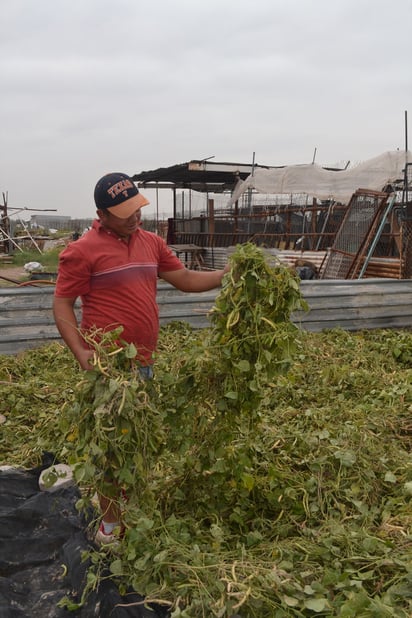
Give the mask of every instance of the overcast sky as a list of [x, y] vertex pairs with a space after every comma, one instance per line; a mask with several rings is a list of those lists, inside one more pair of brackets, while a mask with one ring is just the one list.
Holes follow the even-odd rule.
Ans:
[[[13, 0], [0, 0], [0, 131], [0, 190], [8, 195], [9, 208], [56, 209], [58, 214], [84, 218], [94, 216], [93, 190], [97, 180], [108, 171], [123, 171], [130, 174], [213, 156], [215, 161], [251, 163], [254, 151], [256, 163], [266, 165], [311, 163], [316, 148], [316, 163], [330, 165], [345, 161], [360, 162], [388, 150], [405, 149], [405, 110], [412, 125], [412, 75], [411, 64], [412, 0], [203, 0]], [[160, 212], [166, 211], [170, 194], [161, 203]]]

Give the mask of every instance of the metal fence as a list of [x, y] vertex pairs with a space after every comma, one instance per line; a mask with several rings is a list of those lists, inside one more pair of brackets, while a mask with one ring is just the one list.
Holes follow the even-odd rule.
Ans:
[[[345, 281], [322, 280], [301, 282], [302, 293], [309, 306], [309, 312], [298, 312], [293, 315], [293, 321], [301, 328], [314, 332], [337, 327], [350, 331], [378, 328], [390, 328], [395, 329], [412, 328], [412, 280], [364, 279], [363, 280]], [[52, 315], [52, 304], [54, 287], [46, 287], [0, 288], [0, 354], [15, 354], [21, 351], [60, 340]], [[161, 282], [158, 287], [157, 301], [159, 305], [161, 325], [181, 320], [197, 328], [209, 326], [208, 314], [214, 303], [218, 291], [188, 294], [180, 292], [168, 284]]]
[[[252, 209], [244, 208], [214, 211], [210, 210], [207, 216], [188, 219], [175, 219], [170, 221], [168, 238], [169, 244], [193, 244], [203, 247], [226, 247], [250, 241], [258, 245], [273, 248], [296, 250], [325, 251], [332, 246], [346, 214], [348, 206], [331, 201], [320, 204], [310, 204], [302, 206], [294, 204], [278, 205], [263, 204], [256, 201]], [[399, 257], [399, 247], [400, 227], [388, 220], [381, 233], [373, 255], [380, 257]]]

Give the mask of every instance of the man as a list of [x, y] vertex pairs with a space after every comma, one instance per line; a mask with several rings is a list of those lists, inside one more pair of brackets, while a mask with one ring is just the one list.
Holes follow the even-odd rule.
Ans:
[[[159, 323], [156, 295], [158, 276], [183, 292], [200, 292], [219, 287], [228, 268], [214, 271], [193, 271], [186, 268], [160, 237], [141, 228], [141, 208], [149, 203], [139, 191], [129, 176], [122, 173], [111, 173], [102, 177], [96, 185], [94, 195], [98, 218], [94, 221], [91, 229], [75, 242], [69, 244], [60, 255], [53, 307], [55, 323], [63, 339], [84, 370], [92, 370], [91, 361], [94, 351], [87, 346], [81, 332], [97, 329], [111, 330], [123, 325], [122, 339], [137, 346], [137, 357], [143, 377], [150, 377], [151, 366], [158, 339]], [[119, 523], [119, 513], [112, 503], [102, 496], [100, 502], [103, 518], [96, 540], [100, 543], [113, 541], [112, 531]], [[75, 302], [79, 296], [82, 302], [82, 313], [80, 331], [74, 308]]]

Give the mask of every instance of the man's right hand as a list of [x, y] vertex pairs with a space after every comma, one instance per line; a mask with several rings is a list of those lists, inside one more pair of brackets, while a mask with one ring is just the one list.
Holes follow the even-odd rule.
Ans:
[[93, 370], [93, 364], [91, 361], [93, 360], [94, 352], [93, 350], [83, 348], [76, 353], [76, 357], [79, 363], [81, 368], [86, 371]]

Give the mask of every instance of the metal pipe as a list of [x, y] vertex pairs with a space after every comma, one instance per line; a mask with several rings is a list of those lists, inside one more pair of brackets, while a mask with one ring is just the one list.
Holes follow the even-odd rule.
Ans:
[[[249, 213], [248, 224], [248, 233], [250, 233], [251, 218], [252, 210], [252, 189], [253, 188], [249, 187], [248, 192], [248, 209]], [[251, 174], [252, 178], [254, 176], [255, 160], [255, 152], [253, 152], [252, 161], [252, 167]]]
[[[407, 209], [408, 210], [408, 133], [407, 114], [407, 110], [405, 110], [405, 169], [404, 174], [405, 174], [404, 178], [405, 196], [405, 201]], [[407, 215], [409, 215], [408, 211]]]
[[158, 185], [156, 185], [156, 232], [158, 235], [159, 231], [159, 202]]
[[396, 194], [391, 197], [391, 198], [387, 206], [384, 214], [382, 218], [378, 229], [375, 235], [363, 264], [359, 274], [358, 279], [362, 278], [364, 274], [375, 249], [384, 227], [386, 223], [387, 216], [388, 216], [391, 210], [396, 198]]

